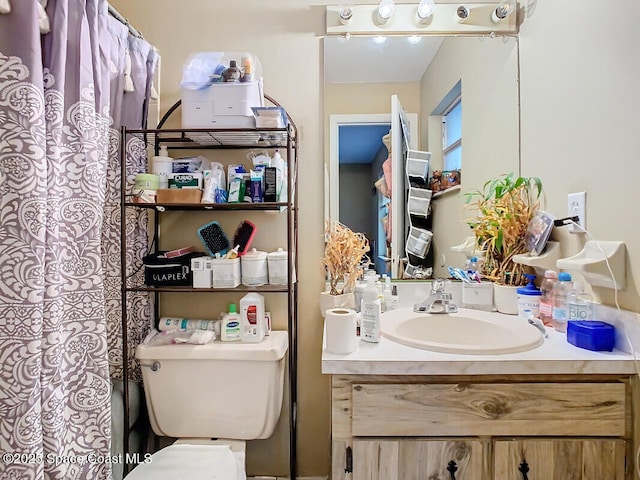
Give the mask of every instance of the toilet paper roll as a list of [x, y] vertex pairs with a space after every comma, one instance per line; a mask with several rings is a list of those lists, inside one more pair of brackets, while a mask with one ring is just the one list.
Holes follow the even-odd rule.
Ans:
[[355, 309], [335, 308], [326, 311], [325, 322], [326, 348], [328, 352], [339, 354], [346, 354], [354, 352], [357, 348], [358, 343], [357, 332], [357, 319]]

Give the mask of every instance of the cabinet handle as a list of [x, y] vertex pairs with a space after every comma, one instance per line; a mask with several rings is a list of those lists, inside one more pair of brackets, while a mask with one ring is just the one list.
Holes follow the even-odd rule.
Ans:
[[448, 463], [447, 470], [450, 474], [450, 480], [456, 480], [455, 473], [457, 470], [458, 469], [455, 460], [454, 462], [453, 460]]
[[518, 470], [522, 473], [522, 480], [528, 480], [528, 476], [527, 474], [529, 471], [529, 467], [527, 463], [523, 460], [520, 465]]
[[349, 446], [346, 447], [345, 458], [345, 467], [344, 472], [347, 473], [352, 473], [353, 471], [353, 455], [352, 448]]

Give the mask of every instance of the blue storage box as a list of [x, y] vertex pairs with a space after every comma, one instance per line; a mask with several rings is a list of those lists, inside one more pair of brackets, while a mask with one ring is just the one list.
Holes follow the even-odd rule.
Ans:
[[578, 347], [594, 351], [612, 351], [615, 344], [615, 329], [613, 325], [599, 321], [569, 321], [567, 328], [567, 341], [572, 344]]

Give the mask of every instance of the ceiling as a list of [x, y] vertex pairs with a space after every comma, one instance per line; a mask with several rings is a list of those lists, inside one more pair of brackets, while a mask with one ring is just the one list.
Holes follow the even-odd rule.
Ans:
[[376, 44], [373, 37], [352, 37], [348, 39], [341, 37], [325, 37], [324, 42], [325, 83], [361, 83], [384, 82], [416, 82], [420, 81], [426, 69], [434, 57], [444, 37], [432, 36], [426, 36], [416, 37], [419, 41], [413, 44], [408, 41], [409, 37], [386, 37], [386, 41], [381, 44]]
[[388, 133], [390, 129], [390, 125], [376, 125], [368, 124], [366, 125], [343, 125], [339, 127], [339, 164], [371, 163], [378, 152], [384, 145], [381, 138]]
[[[324, 52], [325, 84], [350, 83], [388, 83], [419, 82], [441, 44], [443, 37], [429, 36], [416, 37], [421, 41], [411, 44], [406, 37], [388, 37], [383, 44], [376, 44], [373, 37], [352, 37], [348, 39], [341, 37], [325, 37], [324, 42]], [[349, 125], [339, 127], [339, 163], [371, 163], [383, 145], [381, 139], [389, 130], [389, 125]]]

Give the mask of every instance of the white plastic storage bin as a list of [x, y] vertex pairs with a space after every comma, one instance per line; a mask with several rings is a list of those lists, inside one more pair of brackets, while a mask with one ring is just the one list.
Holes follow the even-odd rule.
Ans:
[[[189, 56], [184, 65], [181, 83], [181, 94], [182, 128], [220, 128], [224, 129], [239, 128], [255, 128], [255, 118], [251, 107], [264, 107], [262, 67], [257, 57], [249, 52], [239, 52], [198, 52]], [[225, 71], [229, 71], [232, 62], [236, 63], [237, 80], [231, 82]]]
[[411, 226], [406, 244], [406, 250], [407, 252], [420, 258], [425, 258], [429, 250], [433, 234], [430, 231]]
[[493, 282], [473, 282], [469, 283], [463, 282], [462, 285], [461, 304], [465, 307], [475, 308], [485, 310], [491, 310], [493, 307]]
[[212, 288], [233, 288], [239, 286], [241, 281], [241, 266], [239, 258], [230, 259], [220, 258], [211, 258], [212, 270], [211, 269], [212, 279]]
[[407, 177], [421, 177], [425, 182], [428, 178], [429, 172], [429, 161], [432, 153], [416, 150], [407, 150], [406, 171]]
[[278, 248], [278, 250], [267, 254], [267, 260], [269, 284], [274, 285], [286, 285], [288, 282], [288, 271], [287, 267], [288, 263], [288, 252], [283, 250], [282, 248]]
[[429, 208], [432, 196], [432, 190], [409, 187], [408, 206], [408, 213], [416, 216], [427, 217], [429, 213]]
[[182, 128], [255, 128], [255, 119], [251, 107], [257, 107], [264, 106], [262, 83], [258, 81], [244, 83], [236, 82], [218, 82], [202, 90], [182, 90]]
[[242, 284], [246, 286], [260, 286], [268, 283], [268, 272], [267, 253], [263, 251], [258, 251], [254, 248], [247, 252], [241, 257], [242, 273]]

